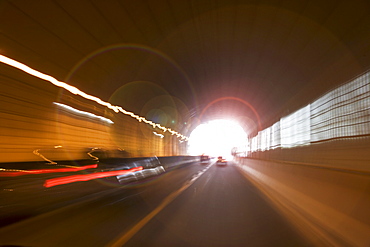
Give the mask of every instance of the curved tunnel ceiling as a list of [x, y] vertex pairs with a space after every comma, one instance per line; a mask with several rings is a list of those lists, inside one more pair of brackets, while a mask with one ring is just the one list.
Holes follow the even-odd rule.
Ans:
[[[268, 126], [280, 117], [305, 105], [328, 90], [351, 79], [370, 68], [370, 2], [366, 0], [336, 1], [323, 0], [291, 1], [235, 1], [225, 0], [169, 1], [163, 0], [111, 1], [95, 0], [63, 1], [10, 1], [0, 1], [0, 53], [73, 85], [86, 92], [140, 114], [157, 115], [149, 105], [170, 113], [175, 107], [182, 112], [173, 113], [180, 122], [201, 121], [222, 117], [234, 117], [255, 128]], [[172, 102], [167, 105], [160, 105], [164, 102]]]

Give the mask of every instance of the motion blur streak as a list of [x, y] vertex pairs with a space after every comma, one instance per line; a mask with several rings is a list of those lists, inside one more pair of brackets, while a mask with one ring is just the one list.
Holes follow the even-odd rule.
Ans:
[[22, 170], [4, 169], [0, 169], [0, 177], [12, 177], [25, 175], [36, 174], [54, 173], [67, 172], [72, 172], [84, 170], [93, 168], [97, 168], [97, 164], [92, 164], [94, 165], [89, 165], [78, 167], [65, 168], [51, 169], [47, 169], [27, 170]]
[[57, 105], [63, 108], [68, 110], [79, 114], [88, 116], [94, 118], [96, 118], [100, 120], [108, 123], [113, 124], [114, 122], [107, 118], [100, 116], [94, 114], [89, 112], [79, 110], [67, 105], [55, 102], [52, 103], [56, 105]]
[[43, 186], [47, 188], [52, 187], [58, 185], [66, 184], [75, 182], [84, 181], [88, 181], [94, 179], [108, 177], [127, 174], [130, 173], [142, 170], [143, 168], [141, 165], [140, 167], [136, 167], [128, 170], [120, 170], [116, 171], [102, 172], [90, 174], [80, 175], [75, 175], [69, 176], [50, 179], [46, 180]]
[[[39, 150], [41, 149], [37, 149], [33, 151], [33, 155], [34, 154], [41, 157], [43, 159], [48, 162], [49, 162], [49, 164], [53, 165], [57, 164], [57, 163], [51, 160], [46, 158], [45, 156], [39, 153]], [[59, 146], [56, 146], [56, 148], [59, 148]]]
[[65, 89], [73, 94], [81, 96], [89, 100], [95, 101], [95, 102], [107, 107], [117, 113], [120, 112], [126, 115], [128, 115], [136, 119], [140, 122], [144, 122], [150, 125], [154, 128], [158, 128], [164, 131], [164, 132], [169, 131], [172, 135], [176, 135], [179, 138], [186, 140], [188, 140], [187, 137], [175, 131], [148, 120], [131, 112], [126, 111], [122, 107], [118, 106], [114, 106], [109, 103], [104, 101], [97, 97], [87, 94], [79, 89], [64, 82], [59, 81], [53, 77], [49, 75], [44, 74], [31, 68], [26, 65], [7, 57], [3, 55], [0, 55], [0, 62], [21, 70], [29, 74], [49, 82], [56, 86], [60, 87]]
[[157, 132], [153, 132], [153, 134], [161, 138], [165, 137], [164, 136], [163, 134], [158, 134]]
[[97, 161], [98, 159], [99, 161], [99, 158], [91, 154], [94, 152], [94, 151], [98, 149], [99, 148], [92, 148], [90, 152], [87, 153], [89, 157], [93, 158], [92, 159]]

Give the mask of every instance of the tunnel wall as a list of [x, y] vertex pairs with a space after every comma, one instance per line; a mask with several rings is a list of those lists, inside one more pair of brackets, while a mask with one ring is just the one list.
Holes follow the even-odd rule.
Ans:
[[334, 166], [350, 169], [370, 171], [370, 121], [370, 72], [368, 71], [349, 82], [344, 84], [325, 94], [321, 97], [310, 104], [287, 116], [283, 117], [269, 128], [259, 131], [257, 135], [249, 139], [247, 150], [248, 156], [253, 158], [278, 160], [292, 162], [310, 163]]
[[370, 181], [369, 173], [356, 172], [340, 169], [334, 169], [323, 166], [314, 166], [294, 163], [290, 164], [268, 160], [253, 159], [247, 158], [237, 158], [237, 166], [244, 175], [265, 195], [267, 200], [299, 231], [312, 242], [312, 246], [369, 246], [370, 240], [370, 219], [368, 215], [370, 203], [369, 189]]
[[254, 152], [248, 157], [262, 160], [281, 161], [287, 163], [313, 165], [317, 165], [350, 170], [365, 171], [370, 172], [370, 138], [365, 137], [363, 138], [357, 138], [345, 140], [336, 140], [323, 143], [291, 148], [288, 149], [284, 148], [278, 148], [271, 150]]
[[186, 152], [186, 142], [181, 143], [177, 137], [145, 123], [126, 115], [116, 113], [112, 110], [55, 86], [50, 83], [0, 63], [0, 119], [0, 144], [1, 156], [0, 163], [7, 162], [17, 162], [51, 160], [89, 159], [92, 149], [104, 150], [106, 156], [115, 157], [138, 157], [182, 155]]

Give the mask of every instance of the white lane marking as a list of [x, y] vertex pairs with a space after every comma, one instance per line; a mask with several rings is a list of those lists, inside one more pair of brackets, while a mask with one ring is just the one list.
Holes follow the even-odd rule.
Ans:
[[116, 247], [120, 247], [124, 245], [126, 243], [139, 231], [153, 218], [160, 212], [178, 196], [189, 187], [208, 170], [213, 164], [210, 164], [209, 166], [192, 176], [192, 178], [184, 183], [183, 186], [176, 191], [167, 196], [161, 203], [159, 206], [158, 206], [151, 212], [141, 220], [134, 226], [128, 231], [124, 233], [119, 237], [107, 245], [108, 246]]

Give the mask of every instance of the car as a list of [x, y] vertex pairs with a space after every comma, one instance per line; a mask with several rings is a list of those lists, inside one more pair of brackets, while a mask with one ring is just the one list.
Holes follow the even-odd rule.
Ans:
[[216, 163], [216, 165], [227, 165], [227, 160], [222, 157], [223, 156], [218, 156]]
[[201, 163], [205, 163], [209, 161], [210, 159], [211, 158], [207, 155], [202, 154], [200, 157], [200, 161]]

